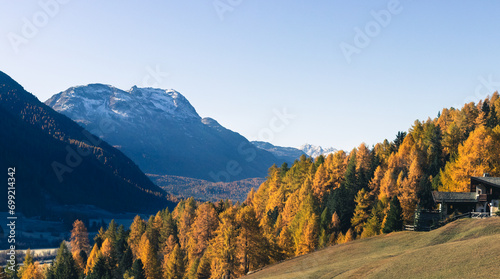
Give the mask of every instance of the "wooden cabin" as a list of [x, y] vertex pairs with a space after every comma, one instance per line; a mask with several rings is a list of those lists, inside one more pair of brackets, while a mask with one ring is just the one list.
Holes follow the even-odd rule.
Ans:
[[500, 177], [491, 177], [487, 174], [485, 174], [481, 177], [471, 177], [470, 192], [442, 192], [434, 191], [432, 194], [434, 200], [443, 216], [449, 215], [455, 212], [462, 213], [475, 212], [484, 213], [490, 216], [496, 213], [499, 209], [500, 195]]

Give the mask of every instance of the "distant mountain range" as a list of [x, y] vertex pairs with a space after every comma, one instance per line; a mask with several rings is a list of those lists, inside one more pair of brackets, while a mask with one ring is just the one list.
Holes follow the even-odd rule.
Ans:
[[334, 153], [339, 150], [331, 147], [325, 148], [324, 148], [320, 146], [317, 146], [309, 144], [305, 144], [298, 148], [301, 150], [306, 154], [309, 156], [314, 158], [319, 156], [322, 155], [326, 156], [329, 154]]
[[[87, 131], [67, 117], [58, 113], [41, 102], [6, 74], [0, 71], [0, 156], [0, 168], [6, 177], [7, 168], [15, 168], [16, 195], [15, 200], [17, 213], [23, 213], [28, 216], [56, 216], [60, 218], [70, 215], [74, 218], [71, 208], [91, 207], [116, 212], [151, 212], [176, 204], [168, 199], [168, 194], [151, 182], [141, 171], [136, 164], [121, 152]], [[7, 187], [0, 195], [3, 201], [7, 200]]]
[[272, 144], [267, 142], [257, 141], [252, 141], [252, 144], [261, 149], [268, 151], [274, 155], [280, 161], [286, 162], [290, 165], [292, 163], [302, 155], [306, 155], [314, 158], [323, 155], [325, 156], [338, 150], [334, 148], [323, 148], [320, 146], [316, 146], [309, 144], [305, 144], [298, 148], [276, 146]]
[[286, 147], [276, 146], [272, 144], [267, 142], [257, 141], [252, 141], [252, 144], [261, 149], [269, 152], [275, 156], [280, 162], [286, 162], [290, 167], [296, 159], [305, 154], [303, 151], [296, 148], [290, 147]]

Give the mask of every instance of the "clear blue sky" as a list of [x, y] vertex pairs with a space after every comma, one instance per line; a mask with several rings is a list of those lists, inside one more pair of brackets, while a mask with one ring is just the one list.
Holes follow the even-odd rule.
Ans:
[[[363, 142], [372, 145], [387, 138], [391, 141], [399, 130], [407, 130], [415, 119], [434, 118], [443, 107], [460, 106], [490, 92], [486, 88], [498, 90], [500, 79], [500, 17], [500, 3], [492, 1], [399, 1], [399, 5], [384, 1], [268, 1], [258, 0], [82, 1], [74, 0], [44, 9], [39, 3], [58, 3], [54, 0], [28, 1], [0, 0], [0, 69], [15, 79], [42, 101], [71, 86], [93, 83], [106, 83], [126, 90], [135, 85], [154, 85], [156, 79], [148, 79], [148, 70], [157, 68], [169, 76], [162, 75], [156, 85], [162, 88], [173, 88], [186, 96], [202, 117], [212, 117], [228, 128], [238, 132], [252, 140], [259, 139], [259, 132], [268, 131], [275, 110], [285, 110], [296, 116], [284, 127], [273, 132], [272, 144], [285, 146], [298, 146], [305, 143], [349, 149]], [[355, 46], [356, 27], [364, 30], [368, 27], [373, 37], [347, 60], [340, 46], [343, 42]], [[397, 5], [389, 20], [375, 26], [372, 11], [387, 10], [389, 5]], [[218, 13], [213, 4], [229, 9]], [[488, 78], [494, 82], [488, 86], [482, 85]], [[29, 30], [30, 23], [39, 30]]]

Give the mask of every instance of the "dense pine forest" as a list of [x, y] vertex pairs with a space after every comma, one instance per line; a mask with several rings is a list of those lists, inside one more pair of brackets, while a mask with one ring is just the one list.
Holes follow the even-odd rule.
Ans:
[[443, 109], [436, 118], [415, 122], [407, 132], [399, 132], [393, 141], [386, 140], [371, 147], [362, 144], [349, 152], [339, 151], [326, 157], [309, 158], [303, 156], [291, 165], [274, 166], [270, 167], [267, 179], [257, 190], [252, 190], [243, 203], [234, 203], [228, 200], [214, 203], [196, 201], [192, 198], [181, 201], [173, 211], [166, 209], [144, 221], [138, 215], [129, 229], [112, 222], [91, 241], [82, 221], [75, 221], [69, 245], [62, 243], [54, 265], [42, 267], [28, 253], [18, 274], [19, 278], [149, 278], [236, 278], [261, 267], [328, 246], [399, 230], [406, 224], [413, 224], [416, 209], [433, 209], [432, 191], [468, 191], [470, 176], [479, 176], [486, 172], [495, 177], [500, 175], [500, 96], [496, 93], [476, 104], [470, 102], [461, 109]]

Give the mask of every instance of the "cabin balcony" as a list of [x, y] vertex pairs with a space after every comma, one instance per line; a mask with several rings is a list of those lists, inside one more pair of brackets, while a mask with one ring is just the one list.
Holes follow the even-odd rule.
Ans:
[[489, 201], [487, 199], [487, 194], [479, 194], [477, 198], [477, 201], [480, 202], [485, 202]]

